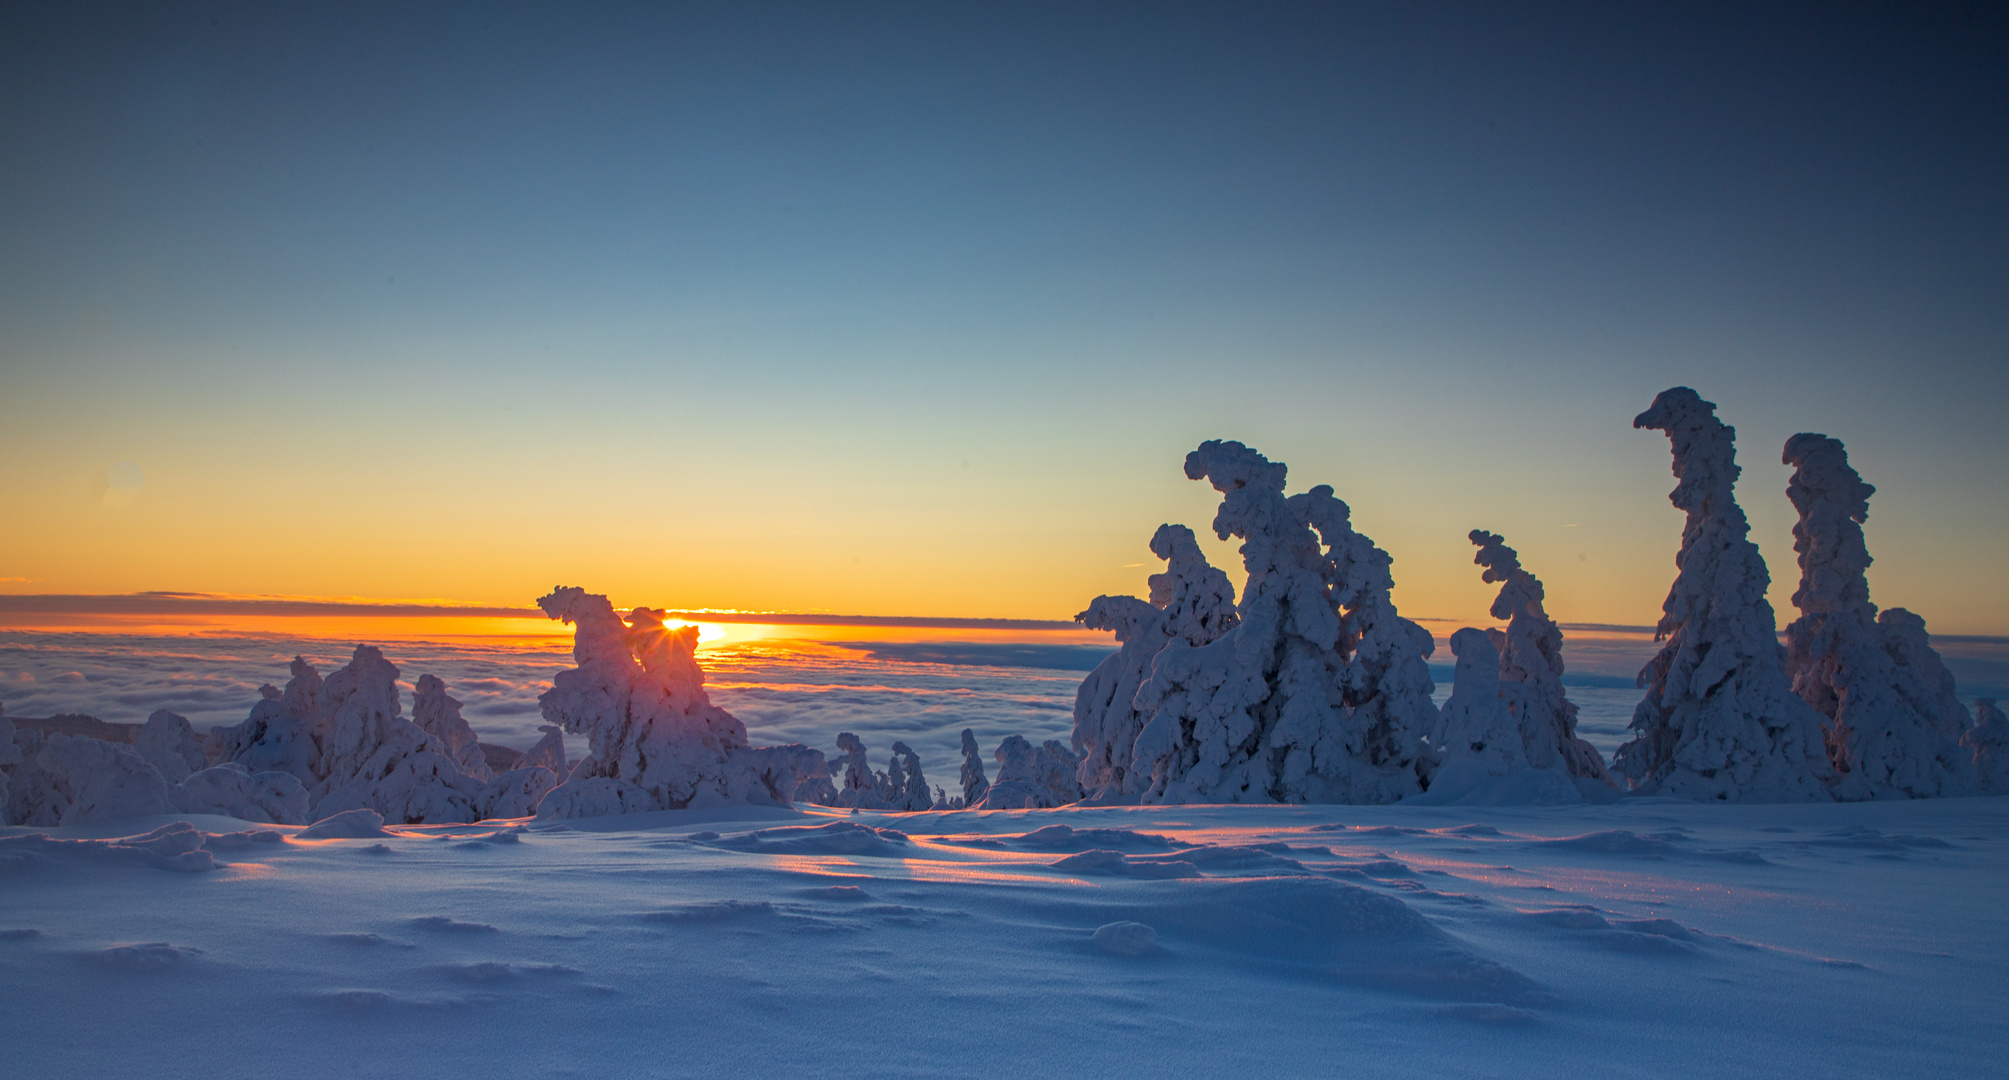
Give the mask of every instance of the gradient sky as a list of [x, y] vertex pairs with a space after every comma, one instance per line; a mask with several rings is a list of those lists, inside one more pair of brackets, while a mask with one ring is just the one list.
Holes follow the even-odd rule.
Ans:
[[1796, 576], [1779, 446], [1797, 430], [1840, 437], [1872, 484], [1873, 598], [1919, 611], [1939, 633], [2009, 633], [2009, 433], [2009, 53], [2002, 9], [1785, 6], [1297, 5], [299, 5], [182, 3], [127, 6], [7, 4], [0, 21], [0, 591], [85, 594], [160, 589], [525, 603], [560, 582], [664, 606], [1065, 619], [1099, 592], [1141, 592], [1159, 522], [1208, 527], [1216, 497], [1181, 474], [1182, 456], [1204, 438], [1238, 438], [1291, 465], [1292, 491], [1330, 482], [1364, 531], [1392, 553], [1405, 614], [1485, 620], [1467, 529], [1500, 530], [1544, 579], [1560, 619], [1635, 624], [1656, 619], [1680, 536], [1664, 437], [1628, 426], [1665, 386], [1694, 385], [1740, 433], [1743, 502], [1772, 569], [1782, 623]]

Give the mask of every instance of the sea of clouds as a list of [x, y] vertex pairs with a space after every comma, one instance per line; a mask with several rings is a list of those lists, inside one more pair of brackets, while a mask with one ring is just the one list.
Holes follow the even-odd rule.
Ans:
[[[968, 642], [823, 642], [796, 640], [743, 642], [700, 650], [713, 700], [743, 720], [755, 745], [800, 742], [832, 752], [840, 730], [859, 734], [879, 764], [897, 740], [911, 745], [932, 783], [952, 787], [960, 764], [960, 731], [971, 727], [986, 752], [1008, 734], [1068, 741], [1074, 695], [1083, 675], [1111, 650], [1077, 644]], [[301, 654], [326, 674], [347, 661], [354, 643], [281, 636], [154, 636], [108, 633], [0, 631], [0, 699], [11, 716], [38, 718], [79, 712], [114, 722], [138, 722], [160, 707], [186, 715], [199, 731], [244, 720], [265, 682], [283, 686], [291, 657]], [[378, 643], [400, 669], [409, 713], [411, 684], [423, 673], [441, 677], [482, 740], [527, 749], [540, 736], [537, 697], [571, 661], [569, 652], [506, 641], [390, 641]], [[1566, 639], [1569, 693], [1580, 709], [1579, 733], [1608, 757], [1623, 740], [1639, 693], [1631, 678], [1656, 647], [1648, 634], [1580, 634]], [[1969, 704], [1977, 696], [2009, 695], [2009, 639], [1949, 638], [1936, 641]], [[1433, 668], [1440, 703], [1450, 692], [1449, 650], [1440, 640]], [[568, 738], [572, 757], [586, 753], [583, 738]]]

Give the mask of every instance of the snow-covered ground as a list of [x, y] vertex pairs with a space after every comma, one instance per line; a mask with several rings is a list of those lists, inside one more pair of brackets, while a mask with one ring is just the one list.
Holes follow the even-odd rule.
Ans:
[[[41, 1077], [398, 1076], [923, 1076], [1526, 1075], [1999, 1076], [2009, 950], [2009, 799], [1969, 798], [1880, 804], [1707, 806], [1658, 799], [1552, 809], [1232, 806], [893, 815], [741, 809], [555, 823], [400, 828], [385, 838], [303, 840], [284, 826], [191, 848], [193, 837], [169, 830], [150, 853], [78, 840], [140, 834], [173, 818], [47, 831], [0, 829], [0, 1005], [9, 1075]], [[193, 818], [206, 833], [242, 832], [240, 821]], [[213, 861], [215, 869], [179, 872], [166, 864]]]

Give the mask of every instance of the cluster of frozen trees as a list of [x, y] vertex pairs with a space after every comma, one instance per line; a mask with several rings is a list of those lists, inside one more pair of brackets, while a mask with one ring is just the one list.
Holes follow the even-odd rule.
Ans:
[[427, 674], [417, 682], [412, 719], [402, 717], [397, 669], [373, 647], [358, 646], [351, 662], [324, 680], [313, 666], [296, 656], [284, 690], [267, 685], [245, 721], [198, 738], [186, 718], [162, 709], [151, 715], [131, 745], [86, 737], [15, 730], [0, 716], [7, 751], [0, 751], [8, 824], [57, 825], [170, 813], [215, 813], [258, 822], [300, 825], [349, 810], [368, 809], [395, 823], [458, 822], [526, 815], [557, 782], [564, 752], [547, 738], [519, 768], [497, 775], [489, 767], [474, 734], [440, 680]]
[[1151, 546], [1168, 568], [1151, 579], [1151, 601], [1099, 596], [1079, 618], [1084, 624], [1115, 629], [1123, 647], [1087, 677], [1077, 697], [1075, 743], [1083, 758], [1078, 777], [1092, 802], [1105, 803], [1244, 802], [1389, 802], [1425, 791], [1443, 758], [1428, 740], [1440, 720], [1426, 663], [1434, 647], [1430, 634], [1395, 611], [1389, 556], [1351, 526], [1349, 508], [1324, 485], [1287, 497], [1285, 466], [1238, 442], [1209, 441], [1186, 457], [1186, 476], [1209, 481], [1223, 496], [1213, 527], [1220, 538], [1239, 537], [1247, 579], [1238, 605], [1223, 572], [1208, 566], [1188, 528], [1161, 527]]
[[1544, 610], [1544, 587], [1497, 534], [1472, 531], [1484, 580], [1501, 586], [1490, 613], [1505, 628], [1454, 632], [1454, 689], [1441, 710], [1430, 706], [1430, 636], [1395, 612], [1388, 556], [1351, 528], [1347, 507], [1324, 486], [1286, 497], [1283, 466], [1236, 442], [1207, 442], [1187, 458], [1186, 472], [1222, 492], [1215, 533], [1239, 539], [1248, 578], [1239, 602], [1183, 526], [1162, 526], [1151, 547], [1169, 568], [1150, 579], [1151, 599], [1099, 596], [1077, 620], [1114, 633], [1121, 647], [1081, 684], [1075, 710], [1080, 782], [1089, 803], [1209, 801], [1437, 802], [1468, 798], [1552, 801], [1611, 797], [1623, 781], [1633, 793], [1739, 801], [1907, 798], [2009, 792], [2009, 722], [1985, 699], [1971, 725], [1920, 618], [1900, 608], [1878, 613], [1868, 597], [1863, 523], [1872, 488], [1858, 478], [1838, 440], [1802, 433], [1785, 445], [1802, 581], [1783, 647], [1765, 594], [1771, 580], [1735, 498], [1734, 432], [1690, 389], [1665, 391], [1634, 423], [1669, 435], [1677, 484], [1670, 500], [1688, 516], [1658, 635], [1664, 646], [1639, 676], [1646, 693], [1611, 769], [1576, 731], [1576, 708], [1563, 691], [1562, 631]]
[[[997, 746], [990, 780], [971, 730], [963, 731], [960, 794], [929, 786], [916, 752], [897, 741], [883, 771], [872, 768], [862, 739], [841, 732], [834, 759], [807, 745], [751, 747], [743, 724], [707, 697], [693, 627], [670, 628], [654, 608], [618, 614], [606, 597], [563, 587], [538, 600], [544, 612], [575, 627], [574, 662], [541, 697], [545, 739], [498, 776], [442, 680], [425, 674], [414, 685], [412, 717], [402, 717], [397, 667], [368, 645], [326, 679], [299, 657], [283, 690], [268, 685], [247, 720], [198, 738], [185, 718], [164, 710], [152, 714], [132, 744], [14, 729], [0, 707], [0, 823], [50, 826], [162, 813], [222, 813], [252, 821], [301, 824], [364, 809], [395, 823], [463, 822], [530, 815], [565, 818], [734, 804], [807, 802], [869, 810], [1038, 809], [1077, 803], [1570, 801], [1635, 793], [1737, 801], [1904, 798], [2009, 793], [2009, 720], [1986, 698], [1971, 723], [1918, 615], [1870, 603], [1863, 527], [1873, 489], [1850, 466], [1842, 443], [1820, 434], [1796, 434], [1785, 446], [1801, 579], [1782, 647], [1766, 594], [1771, 579], [1735, 498], [1735, 434], [1692, 389], [1671, 388], [1633, 423], [1668, 435], [1685, 529], [1657, 636], [1665, 644], [1639, 676], [1646, 693], [1611, 767], [1576, 732], [1577, 709], [1563, 691], [1562, 631], [1544, 610], [1544, 588], [1499, 534], [1471, 531], [1484, 581], [1501, 586], [1489, 613], [1504, 627], [1453, 632], [1454, 688], [1442, 709], [1432, 705], [1431, 635], [1395, 610], [1390, 556], [1353, 528], [1349, 508], [1325, 485], [1287, 496], [1285, 466], [1238, 442], [1208, 441], [1186, 457], [1185, 473], [1222, 494], [1213, 527], [1220, 539], [1239, 538], [1246, 577], [1240, 596], [1184, 525], [1160, 526], [1149, 547], [1167, 566], [1149, 579], [1150, 597], [1096, 596], [1077, 621], [1113, 633], [1120, 646], [1078, 688], [1072, 746], [1009, 735]], [[568, 764], [562, 733], [585, 736], [587, 756]]]
[[1674, 583], [1657, 630], [1665, 646], [1640, 674], [1647, 693], [1634, 714], [1634, 738], [1618, 750], [1615, 765], [1637, 791], [1706, 799], [1767, 801], [1954, 796], [2001, 789], [1988, 706], [1972, 728], [1955, 694], [1953, 677], [1930, 645], [1923, 619], [1900, 608], [1877, 613], [1864, 578], [1870, 562], [1862, 530], [1873, 490], [1850, 466], [1840, 441], [1807, 432], [1787, 440], [1782, 461], [1795, 468], [1787, 492], [1800, 517], [1793, 534], [1802, 578], [1793, 599], [1801, 612], [1779, 643], [1766, 593], [1770, 579], [1735, 497], [1734, 430], [1715, 417], [1715, 406], [1686, 387], [1664, 391], [1634, 425], [1667, 432], [1677, 484], [1669, 499], [1687, 515]]

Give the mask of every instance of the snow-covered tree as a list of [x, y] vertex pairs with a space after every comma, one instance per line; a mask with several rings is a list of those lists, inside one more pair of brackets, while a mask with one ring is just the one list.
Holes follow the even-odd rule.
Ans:
[[[1442, 769], [1470, 769], [1478, 778], [1500, 776], [1536, 768], [1527, 757], [1522, 728], [1502, 694], [1501, 653], [1496, 644], [1498, 634], [1466, 626], [1452, 633], [1449, 644], [1456, 659], [1452, 692], [1441, 710], [1441, 721], [1431, 740], [1443, 752]], [[1548, 766], [1560, 769], [1559, 760]]]
[[9, 785], [12, 772], [23, 760], [22, 752], [15, 740], [16, 728], [6, 715], [4, 702], [0, 702], [0, 824], [10, 823], [6, 813], [9, 802]]
[[1986, 795], [2009, 795], [2009, 719], [1997, 707], [1996, 698], [1981, 698], [1976, 701], [1975, 723], [1963, 736], [1961, 742], [1973, 755], [1979, 793]]
[[963, 758], [960, 780], [963, 793], [962, 800], [964, 806], [973, 808], [982, 801], [988, 791], [989, 785], [976, 740], [972, 730], [967, 728], [961, 732], [961, 747]]
[[1149, 577], [1151, 597], [1148, 603], [1126, 596], [1098, 596], [1075, 620], [1092, 629], [1113, 631], [1121, 647], [1092, 671], [1077, 690], [1072, 741], [1082, 759], [1078, 780], [1093, 804], [1134, 802], [1149, 776], [1136, 777], [1129, 771], [1135, 741], [1147, 718], [1134, 704], [1137, 690], [1149, 675], [1152, 661], [1172, 637], [1194, 646], [1209, 644], [1237, 623], [1233, 588], [1224, 572], [1208, 564], [1194, 534], [1187, 526], [1168, 524], [1160, 526], [1150, 544], [1152, 552], [1169, 563], [1165, 572]]
[[435, 676], [427, 674], [420, 677], [414, 686], [412, 722], [435, 740], [435, 744], [466, 773], [485, 782], [493, 778], [494, 774], [474, 732], [461, 714], [462, 702], [449, 696], [444, 682]]
[[837, 763], [843, 767], [836, 802], [832, 805], [861, 809], [885, 809], [887, 802], [885, 790], [888, 785], [886, 776], [872, 769], [867, 758], [867, 750], [861, 739], [851, 732], [840, 732], [837, 738], [838, 754]]
[[567, 761], [562, 729], [556, 725], [539, 725], [543, 736], [517, 763], [518, 767], [545, 767], [563, 779], [569, 772], [569, 765]]
[[1826, 800], [1834, 774], [1826, 753], [1819, 714], [1792, 692], [1766, 591], [1771, 580], [1732, 490], [1740, 470], [1735, 463], [1734, 433], [1692, 389], [1679, 387], [1662, 392], [1633, 426], [1664, 431], [1671, 441], [1676, 485], [1669, 500], [1687, 515], [1676, 573], [1655, 637], [1667, 643], [1640, 673], [1639, 683], [1648, 690], [1630, 724], [1636, 734], [1615, 756], [1614, 771], [1630, 779], [1636, 791], [1726, 801]]
[[971, 809], [1046, 809], [1070, 804], [1080, 800], [1082, 793], [1076, 778], [1079, 761], [1067, 747], [1055, 740], [1048, 740], [1036, 748], [1022, 736], [1010, 735], [1004, 739], [993, 754], [998, 766], [997, 780], [990, 784], [980, 803], [969, 804]]
[[566, 782], [547, 795], [537, 810], [541, 817], [575, 817], [739, 803], [789, 804], [802, 784], [828, 772], [822, 753], [803, 747], [749, 748], [743, 723], [709, 701], [695, 655], [696, 627], [666, 628], [661, 611], [637, 607], [624, 622], [605, 597], [574, 588], [558, 588], [538, 602], [548, 616], [575, 625], [575, 668], [559, 673], [539, 702], [546, 719], [573, 733], [588, 735], [590, 751]]
[[204, 750], [187, 719], [166, 709], [160, 709], [151, 714], [136, 735], [134, 748], [137, 753], [157, 769], [168, 783], [176, 785], [209, 765]]
[[1247, 576], [1234, 628], [1197, 647], [1176, 636], [1166, 642], [1134, 701], [1149, 718], [1135, 741], [1130, 771], [1142, 802], [1390, 802], [1422, 790], [1433, 764], [1424, 737], [1436, 721], [1426, 660], [1433, 647], [1429, 633], [1398, 615], [1390, 599], [1389, 557], [1351, 528], [1349, 510], [1325, 485], [1286, 499], [1286, 467], [1237, 442], [1208, 441], [1186, 457], [1188, 478], [1206, 479], [1224, 496], [1213, 525], [1220, 538], [1239, 537]]
[[1576, 735], [1577, 706], [1568, 699], [1560, 678], [1564, 670], [1561, 629], [1545, 612], [1545, 590], [1539, 578], [1521, 566], [1517, 553], [1500, 535], [1475, 529], [1468, 536], [1478, 548], [1473, 561], [1484, 568], [1482, 580], [1502, 586], [1489, 610], [1492, 617], [1507, 623], [1499, 643], [1500, 677], [1508, 706], [1515, 715], [1529, 766], [1536, 769], [1560, 768], [1569, 775], [1617, 786], [1597, 749]]
[[[927, 810], [933, 807], [934, 801], [930, 787], [925, 779], [918, 757], [904, 742], [897, 742], [891, 747], [897, 763], [903, 764], [898, 775], [901, 781], [897, 798], [889, 798], [893, 809], [906, 812]], [[897, 775], [889, 768], [889, 777]]]
[[1826, 752], [1835, 771], [1834, 794], [1845, 799], [1966, 795], [1975, 791], [1972, 754], [1958, 746], [1966, 716], [1952, 692], [1952, 678], [1930, 645], [1920, 620], [1896, 608], [1880, 627], [1864, 573], [1871, 563], [1862, 527], [1874, 487], [1860, 480], [1839, 440], [1803, 432], [1786, 441], [1781, 460], [1795, 469], [1786, 492], [1800, 515], [1793, 534], [1802, 578], [1792, 600], [1803, 614], [1787, 627], [1787, 671], [1797, 694], [1825, 718]]
[[55, 824], [67, 826], [170, 813], [174, 811], [167, 782], [158, 770], [126, 745], [88, 737], [57, 733], [47, 738], [37, 757], [38, 765], [54, 778], [67, 799]]

